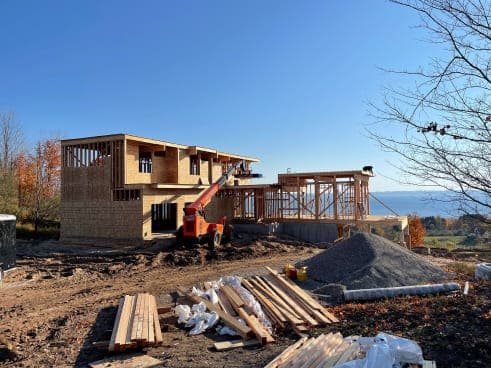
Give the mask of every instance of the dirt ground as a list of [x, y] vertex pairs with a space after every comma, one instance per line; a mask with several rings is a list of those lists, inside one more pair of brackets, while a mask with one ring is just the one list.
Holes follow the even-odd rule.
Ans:
[[[0, 366], [33, 367], [85, 367], [89, 362], [109, 356], [108, 352], [95, 349], [91, 343], [109, 340], [116, 312], [117, 301], [120, 296], [140, 292], [150, 292], [158, 297], [160, 306], [168, 304], [166, 295], [175, 291], [177, 286], [190, 286], [199, 282], [217, 279], [225, 275], [250, 275], [264, 272], [264, 266], [278, 267], [309, 257], [320, 251], [291, 239], [259, 239], [242, 237], [231, 250], [227, 245], [211, 256], [206, 249], [181, 249], [171, 253], [158, 244], [148, 247], [118, 249], [64, 245], [57, 242], [34, 243], [20, 242], [18, 248], [18, 268], [7, 274], [5, 282], [0, 288]], [[470, 295], [465, 298], [459, 295], [418, 298], [403, 298], [371, 303], [354, 303], [337, 306], [333, 309], [342, 322], [313, 332], [340, 331], [345, 335], [357, 334], [374, 335], [380, 330], [406, 336], [419, 342], [426, 358], [436, 360], [440, 367], [491, 367], [491, 356], [488, 350], [491, 313], [491, 293], [489, 284], [472, 284]], [[262, 367], [296, 339], [295, 335], [279, 337], [276, 343], [257, 348], [237, 349], [227, 352], [215, 352], [212, 348], [213, 342], [223, 339], [212, 333], [191, 337], [175, 326], [175, 319], [170, 316], [161, 316], [161, 324], [170, 326], [164, 334], [164, 346], [149, 349], [147, 353], [162, 360], [165, 367]], [[430, 257], [446, 266], [451, 262], [446, 259]], [[465, 275], [456, 275], [458, 281], [471, 280]]]

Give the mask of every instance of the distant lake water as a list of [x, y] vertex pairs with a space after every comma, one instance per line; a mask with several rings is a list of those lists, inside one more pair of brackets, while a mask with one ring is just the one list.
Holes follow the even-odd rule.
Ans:
[[[406, 215], [416, 213], [422, 217], [439, 215], [443, 217], [457, 217], [463, 214], [458, 211], [458, 207], [457, 203], [439, 201], [434, 199], [444, 200], [449, 198], [448, 193], [443, 191], [427, 192], [429, 191], [399, 191], [397, 192], [373, 192], [374, 196], [379, 199], [399, 215]], [[373, 215], [387, 215], [392, 214], [389, 210], [385, 208], [374, 199], [370, 197], [370, 213]]]

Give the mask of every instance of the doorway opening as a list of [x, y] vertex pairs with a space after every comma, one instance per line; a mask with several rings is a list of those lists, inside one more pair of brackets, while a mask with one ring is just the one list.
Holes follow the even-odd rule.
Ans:
[[171, 230], [175, 230], [177, 226], [177, 203], [161, 203], [159, 204], [151, 204], [152, 228], [152, 232], [163, 232]]

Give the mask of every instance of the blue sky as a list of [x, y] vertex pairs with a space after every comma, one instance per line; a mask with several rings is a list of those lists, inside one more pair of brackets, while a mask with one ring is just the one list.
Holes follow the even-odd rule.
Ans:
[[401, 85], [400, 77], [382, 72], [378, 67], [411, 68], [426, 64], [430, 56], [438, 51], [421, 41], [426, 35], [413, 27], [418, 24], [418, 18], [407, 10], [382, 0], [360, 1], [64, 1], [26, 1], [4, 0], [0, 2], [0, 110], [13, 110], [24, 129], [29, 142], [54, 134], [66, 138], [124, 132], [181, 143], [214, 147], [220, 150], [259, 157], [262, 162], [255, 169], [265, 175], [264, 182], [274, 182], [278, 173], [290, 168], [294, 171], [310, 171], [358, 169], [367, 164], [373, 165], [378, 175], [372, 182], [372, 191], [406, 189], [384, 177], [397, 176], [388, 161], [397, 162], [397, 158], [381, 151], [363, 132], [369, 122], [367, 101], [379, 101], [383, 85]]

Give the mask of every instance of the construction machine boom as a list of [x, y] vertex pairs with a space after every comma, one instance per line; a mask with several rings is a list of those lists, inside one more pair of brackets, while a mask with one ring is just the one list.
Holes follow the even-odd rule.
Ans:
[[217, 181], [203, 191], [194, 202], [184, 208], [183, 225], [178, 231], [177, 236], [178, 243], [184, 241], [189, 242], [194, 241], [201, 243], [205, 238], [211, 246], [219, 246], [224, 232], [225, 221], [226, 217], [224, 216], [216, 223], [210, 223], [206, 221], [204, 209], [207, 204], [209, 204], [213, 197], [225, 184], [230, 176], [233, 174], [240, 162], [237, 162], [230, 167]]

